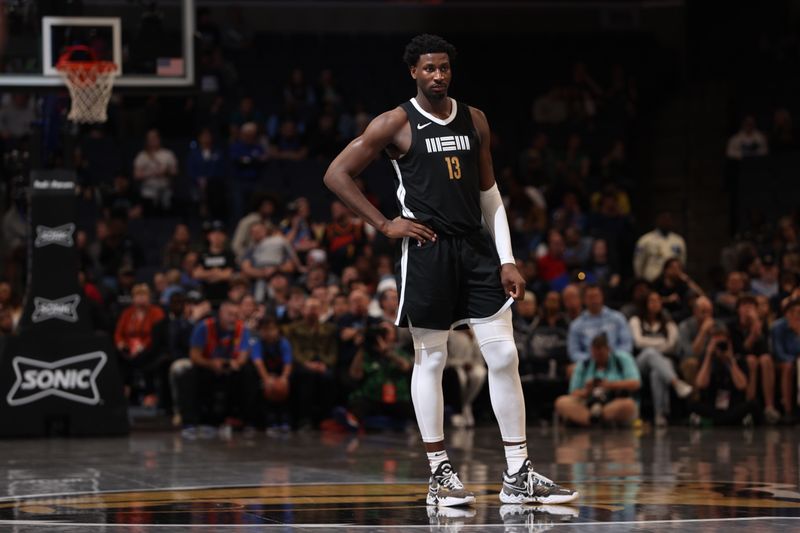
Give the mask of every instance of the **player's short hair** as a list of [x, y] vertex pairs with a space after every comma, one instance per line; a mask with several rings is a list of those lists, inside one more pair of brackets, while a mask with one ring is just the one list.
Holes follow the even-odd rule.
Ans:
[[454, 62], [457, 54], [455, 47], [440, 36], [429, 34], [422, 34], [416, 36], [406, 45], [403, 58], [407, 65], [411, 67], [416, 65], [421, 55], [431, 53], [446, 53], [451, 63]]

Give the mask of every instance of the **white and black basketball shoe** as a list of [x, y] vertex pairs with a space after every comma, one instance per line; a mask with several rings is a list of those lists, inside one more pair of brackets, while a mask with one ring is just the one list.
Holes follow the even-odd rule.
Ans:
[[535, 472], [530, 460], [526, 459], [519, 471], [513, 474], [504, 471], [502, 488], [499, 496], [502, 503], [517, 503], [563, 504], [575, 501], [579, 496], [579, 492], [559, 486], [549, 479]]
[[473, 504], [475, 501], [475, 497], [473, 493], [465, 489], [449, 461], [445, 461], [439, 466], [434, 474], [430, 477], [429, 484], [429, 489], [426, 501], [427, 505], [443, 506], [447, 507]]

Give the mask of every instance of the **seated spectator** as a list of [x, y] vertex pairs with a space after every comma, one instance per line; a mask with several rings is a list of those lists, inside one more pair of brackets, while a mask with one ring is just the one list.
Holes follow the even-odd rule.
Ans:
[[736, 309], [738, 317], [730, 322], [729, 330], [735, 358], [746, 363], [748, 382], [746, 393], [747, 402], [755, 402], [760, 379], [764, 407], [764, 417], [769, 424], [776, 424], [780, 419], [780, 413], [774, 408], [775, 387], [774, 389], [775, 369], [773, 359], [769, 352], [768, 328], [758, 315], [758, 305], [754, 296], [744, 295], [739, 298]]
[[[182, 380], [179, 396], [180, 409], [187, 436], [191, 435], [194, 425], [222, 425], [226, 428], [257, 423], [259, 417], [257, 400], [259, 392], [257, 372], [250, 358], [260, 358], [260, 345], [251, 341], [251, 334], [239, 318], [238, 304], [225, 300], [220, 306], [217, 315], [198, 322], [191, 335], [190, 348], [191, 370]], [[221, 405], [217, 400], [218, 396], [223, 398]]]
[[794, 152], [799, 148], [794, 133], [791, 113], [785, 108], [776, 109], [773, 115], [773, 122], [769, 140], [769, 146], [773, 154], [782, 154]]
[[172, 180], [178, 173], [178, 164], [174, 153], [170, 150], [162, 147], [160, 135], [157, 129], [151, 129], [146, 133], [145, 147], [135, 158], [133, 164], [133, 177], [139, 184], [140, 196], [153, 208], [167, 211], [171, 208], [172, 198]]
[[197, 289], [201, 287], [201, 282], [194, 277], [194, 272], [200, 260], [200, 253], [193, 251], [189, 251], [182, 259], [180, 269], [180, 285], [187, 290]]
[[220, 149], [215, 146], [211, 129], [203, 128], [199, 133], [197, 139], [191, 143], [186, 165], [192, 191], [191, 196], [194, 201], [199, 203], [201, 216], [217, 219], [226, 220], [228, 213], [227, 203], [228, 197], [228, 188], [226, 167], [224, 156]]
[[546, 375], [551, 379], [565, 375], [564, 371], [569, 361], [567, 354], [567, 341], [568, 323], [561, 310], [561, 297], [558, 292], [550, 291], [546, 295], [539, 311], [534, 316], [522, 345], [518, 345], [518, 351], [521, 356], [520, 373], [524, 375]]
[[564, 420], [580, 426], [589, 426], [593, 424], [604, 423], [629, 425], [638, 417], [638, 405], [633, 397], [640, 388], [640, 375], [633, 357], [627, 352], [612, 349], [605, 334], [601, 333], [590, 341], [590, 357], [578, 364], [570, 379], [569, 394], [558, 398], [555, 405], [556, 413]]
[[252, 360], [261, 379], [263, 393], [267, 403], [266, 419], [267, 427], [285, 431], [289, 431], [289, 397], [291, 392], [290, 381], [293, 364], [292, 347], [287, 338], [283, 336], [276, 320], [272, 316], [262, 320], [258, 327], [258, 338], [253, 340], [261, 344], [260, 350], [261, 358]]
[[10, 312], [6, 309], [0, 309], [0, 340], [4, 337], [8, 337], [14, 333], [15, 327], [13, 323], [13, 318]]
[[252, 244], [251, 239], [250, 228], [255, 222], [270, 223], [274, 222], [277, 208], [276, 201], [273, 197], [266, 195], [259, 195], [256, 199], [255, 208], [253, 211], [239, 220], [236, 227], [231, 244], [231, 248], [236, 256], [237, 261], [241, 261], [245, 253]]
[[15, 293], [11, 285], [8, 281], [0, 280], [0, 309], [8, 312], [12, 322], [12, 329], [16, 329], [23, 311], [22, 305], [20, 299]]
[[240, 101], [238, 108], [232, 111], [229, 122], [229, 131], [230, 139], [236, 140], [240, 132], [240, 128], [247, 123], [251, 123], [259, 125], [266, 123], [266, 116], [256, 106], [253, 96], [243, 96]]
[[269, 157], [273, 159], [294, 161], [303, 160], [308, 157], [309, 149], [304, 137], [298, 129], [298, 125], [292, 120], [286, 119], [281, 122], [278, 134], [270, 139], [269, 152]]
[[309, 145], [311, 154], [323, 161], [329, 162], [338, 155], [344, 145], [339, 132], [337, 128], [336, 117], [333, 113], [325, 112], [320, 115], [317, 122], [317, 128], [310, 137]]
[[290, 386], [291, 396], [292, 424], [295, 429], [302, 426], [309, 417], [314, 426], [318, 426], [322, 419], [328, 416], [335, 397], [335, 383], [334, 372], [337, 362], [337, 330], [334, 324], [320, 322], [320, 302], [314, 298], [307, 298], [304, 303], [302, 319], [286, 326], [286, 336], [291, 345], [294, 360]]
[[114, 335], [115, 345], [119, 354], [120, 369], [125, 387], [126, 396], [130, 398], [134, 379], [134, 372], [138, 371], [143, 375], [146, 388], [143, 392], [142, 405], [148, 407], [155, 407], [158, 401], [155, 388], [156, 374], [153, 365], [159, 355], [152, 350], [153, 339], [152, 335], [154, 325], [164, 319], [164, 313], [160, 307], [151, 303], [151, 293], [149, 287], [145, 284], [140, 284], [133, 287], [132, 294], [132, 304], [123, 311], [117, 323]]
[[681, 264], [686, 264], [686, 246], [683, 237], [672, 231], [673, 225], [671, 213], [663, 211], [657, 214], [656, 223], [656, 228], [652, 231], [641, 236], [636, 244], [633, 263], [634, 273], [637, 277], [645, 279], [650, 282], [654, 282], [665, 268], [665, 261], [672, 258], [680, 259]]
[[310, 204], [306, 198], [300, 197], [287, 205], [288, 217], [281, 222], [280, 227], [286, 238], [301, 258], [303, 260], [308, 252], [319, 247], [319, 243], [316, 238], [310, 215]]
[[138, 188], [133, 186], [129, 177], [122, 174], [117, 174], [113, 178], [110, 188], [103, 193], [103, 205], [104, 211], [110, 215], [113, 214], [120, 216], [124, 216], [131, 219], [140, 218], [142, 213], [142, 199], [138, 191]]
[[134, 271], [144, 265], [145, 261], [144, 253], [140, 245], [130, 236], [127, 219], [121, 217], [113, 216], [108, 222], [108, 231], [101, 240], [98, 261], [102, 269], [103, 282], [111, 288], [115, 288], [115, 278], [122, 269], [129, 269]]
[[205, 226], [207, 242], [207, 249], [201, 253], [199, 262], [194, 269], [192, 277], [202, 283], [203, 293], [215, 307], [219, 305], [226, 298], [230, 282], [234, 274], [235, 261], [233, 255], [226, 245], [227, 238], [223, 224], [219, 221], [212, 221]]
[[278, 321], [281, 325], [290, 324], [301, 319], [303, 315], [303, 311], [307, 295], [305, 290], [301, 287], [295, 286], [288, 287], [288, 296], [285, 303], [276, 315]]
[[580, 199], [576, 193], [572, 191], [568, 191], [563, 194], [560, 206], [554, 210], [552, 217], [552, 223], [555, 229], [563, 231], [570, 227], [577, 227], [582, 231], [586, 230], [587, 218], [582, 209]]
[[28, 137], [32, 131], [32, 126], [36, 118], [36, 100], [29, 95], [23, 92], [14, 92], [0, 107], [0, 139], [10, 147], [16, 147], [18, 142]]
[[549, 283], [567, 273], [567, 266], [564, 258], [565, 248], [564, 240], [561, 234], [555, 230], [548, 231], [546, 253], [538, 258], [538, 267], [539, 277], [543, 280]]
[[772, 328], [772, 343], [775, 359], [778, 366], [781, 383], [781, 397], [785, 420], [789, 422], [794, 422], [793, 413], [794, 401], [792, 395], [792, 390], [796, 383], [793, 370], [800, 352], [800, 299], [791, 299], [784, 309], [784, 317], [776, 321]]
[[289, 274], [304, 268], [301, 264], [289, 242], [278, 229], [271, 225], [267, 226], [262, 222], [256, 222], [250, 227], [251, 239], [251, 245], [245, 254], [242, 263], [242, 272], [246, 277], [254, 282], [254, 294], [258, 302], [263, 302], [267, 295], [267, 284], [270, 278], [278, 272]]
[[460, 411], [451, 417], [451, 422], [454, 427], [474, 427], [475, 421], [472, 407], [475, 400], [483, 388], [488, 374], [480, 349], [470, 333], [462, 330], [451, 330], [447, 342], [447, 354], [446, 367], [453, 370], [458, 378], [459, 388], [459, 405], [455, 406]]
[[726, 155], [729, 159], [738, 160], [754, 157], [766, 156], [769, 151], [767, 138], [757, 127], [755, 119], [752, 115], [748, 115], [743, 120], [741, 129], [729, 139], [726, 151]]
[[331, 221], [325, 228], [323, 243], [326, 249], [328, 260], [332, 270], [335, 274], [340, 275], [346, 266], [351, 265], [355, 258], [360, 254], [363, 247], [366, 243], [366, 239], [363, 222], [359, 219], [355, 218], [347, 207], [339, 201], [332, 201], [331, 206]]
[[560, 176], [562, 180], [569, 181], [573, 175], [578, 181], [575, 183], [567, 183], [572, 186], [583, 184], [588, 177], [591, 165], [591, 160], [589, 156], [582, 148], [582, 138], [578, 133], [572, 133], [567, 140], [566, 149], [558, 158], [556, 162], [556, 173]]
[[715, 425], [752, 425], [755, 406], [746, 400], [747, 377], [741, 366], [744, 362], [736, 359], [727, 329], [722, 325], [714, 325], [708, 334], [709, 340], [704, 350], [703, 361], [695, 380], [695, 386], [700, 392], [700, 401], [690, 403], [692, 425], [700, 425], [703, 418], [708, 419]]
[[410, 392], [410, 378], [413, 365], [413, 356], [400, 350], [397, 345], [396, 327], [392, 324], [387, 322], [380, 322], [366, 331], [364, 342], [352, 360], [350, 368], [350, 380], [355, 383], [355, 388], [349, 396], [349, 409], [361, 423], [370, 417], [378, 415], [388, 417], [392, 420], [394, 427], [403, 426], [414, 414]]
[[378, 324], [380, 320], [369, 316], [368, 311], [370, 299], [369, 294], [363, 289], [353, 289], [348, 296], [348, 312], [340, 320], [338, 324], [339, 344], [339, 349], [337, 365], [337, 375], [341, 385], [347, 385], [350, 365], [357, 351], [362, 347], [365, 337], [365, 333], [370, 327]]
[[750, 284], [750, 288], [753, 294], [758, 295], [762, 295], [768, 298], [773, 298], [779, 293], [779, 270], [775, 261], [775, 257], [770, 254], [763, 255], [758, 263], [758, 271], [756, 277], [753, 278]]
[[704, 295], [704, 291], [685, 273], [680, 259], [675, 258], [665, 260], [661, 274], [653, 284], [654, 289], [661, 295], [665, 307], [675, 321], [679, 322], [686, 318], [690, 315], [690, 301], [692, 297]]
[[[653, 289], [650, 283], [643, 279], [637, 278], [631, 282], [628, 301], [620, 308], [620, 312], [629, 319], [638, 314], [642, 309], [646, 307], [648, 296]], [[662, 306], [664, 300], [662, 296]]]
[[260, 323], [264, 320], [266, 313], [266, 309], [264, 305], [258, 303], [253, 295], [248, 293], [243, 296], [239, 302], [240, 314], [240, 319], [244, 322], [246, 327], [252, 331], [257, 331]]
[[561, 299], [563, 303], [564, 313], [564, 318], [570, 323], [577, 319], [583, 311], [583, 303], [581, 289], [578, 285], [573, 283], [566, 286], [561, 293]]
[[684, 320], [679, 324], [678, 351], [680, 358], [680, 373], [689, 384], [694, 383], [701, 360], [705, 353], [714, 326], [725, 327], [723, 322], [715, 320], [711, 300], [704, 296], [696, 298], [692, 310], [692, 316]]
[[152, 349], [156, 356], [154, 366], [157, 372], [157, 390], [159, 406], [169, 413], [179, 415], [178, 407], [172, 395], [172, 389], [170, 385], [169, 370], [176, 361], [189, 358], [189, 343], [194, 325], [191, 321], [190, 312], [192, 308], [188, 303], [186, 296], [182, 292], [171, 294], [164, 319], [154, 325], [152, 333]]
[[165, 269], [180, 269], [184, 256], [192, 249], [191, 234], [187, 224], [180, 223], [175, 226], [172, 237], [165, 246], [162, 255], [162, 267]]
[[623, 352], [630, 354], [634, 350], [630, 331], [626, 318], [619, 312], [604, 306], [604, 297], [602, 289], [596, 285], [588, 285], [584, 290], [584, 301], [586, 309], [581, 315], [570, 324], [568, 335], [568, 353], [571, 361], [577, 364], [590, 358], [590, 347], [592, 340], [604, 332], [613, 352]]
[[593, 277], [599, 285], [614, 291], [620, 286], [621, 278], [617, 267], [609, 256], [608, 245], [604, 239], [596, 239], [592, 243], [590, 256], [585, 267], [588, 276]]
[[378, 291], [378, 302], [381, 313], [380, 318], [385, 321], [394, 324], [397, 318], [397, 314], [399, 309], [399, 297], [397, 289], [391, 286], [389, 286]]
[[668, 424], [667, 417], [670, 412], [669, 397], [669, 387], [673, 387], [679, 399], [688, 397], [692, 391], [692, 386], [678, 378], [669, 356], [675, 353], [678, 337], [678, 327], [663, 309], [661, 296], [656, 292], [650, 292], [645, 305], [638, 314], [630, 318], [629, 323], [636, 352], [636, 362], [642, 376], [649, 376], [654, 410], [654, 419], [656, 427], [663, 427]]
[[718, 293], [715, 298], [715, 313], [719, 318], [724, 320], [736, 318], [736, 306], [739, 299], [746, 292], [747, 286], [747, 276], [742, 272], [734, 271], [727, 274], [725, 285], [725, 290]]
[[569, 226], [564, 232], [564, 241], [565, 245], [564, 256], [564, 260], [568, 268], [582, 268], [586, 266], [590, 260], [592, 249], [592, 238], [581, 235], [581, 231], [576, 226]]
[[265, 149], [258, 141], [258, 126], [252, 122], [247, 122], [241, 126], [240, 132], [237, 140], [230, 145], [229, 152], [230, 163], [232, 167], [233, 203], [234, 208], [233, 215], [238, 220], [244, 215], [244, 207], [252, 196], [258, 190], [264, 164], [267, 158]]

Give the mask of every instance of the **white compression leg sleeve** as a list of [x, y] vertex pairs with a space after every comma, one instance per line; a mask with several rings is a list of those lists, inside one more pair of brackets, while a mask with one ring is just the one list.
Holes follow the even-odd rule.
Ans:
[[447, 345], [448, 331], [419, 328], [411, 326], [411, 332], [415, 349], [415, 360], [411, 382], [411, 391], [412, 401], [423, 442], [438, 442], [444, 439], [443, 421], [444, 417], [444, 404], [442, 386], [442, 377], [447, 355]]
[[488, 367], [488, 377], [491, 403], [498, 423], [503, 441], [513, 443], [526, 441], [525, 414], [525, 403], [519, 373], [519, 359], [513, 337], [512, 312], [508, 308], [497, 318], [488, 322], [471, 324], [472, 329]]

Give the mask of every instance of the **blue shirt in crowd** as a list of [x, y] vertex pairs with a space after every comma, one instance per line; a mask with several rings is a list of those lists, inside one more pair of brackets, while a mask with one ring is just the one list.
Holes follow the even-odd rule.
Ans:
[[622, 351], [628, 353], [633, 353], [633, 342], [628, 323], [623, 314], [604, 306], [598, 315], [591, 315], [588, 310], [582, 312], [570, 325], [568, 335], [568, 354], [573, 362], [580, 362], [590, 359], [590, 346], [593, 339], [601, 333], [605, 333], [612, 352]]
[[[219, 323], [215, 318], [217, 341], [210, 354], [212, 359], [220, 358], [231, 359], [235, 358], [243, 351], [249, 351], [251, 359], [260, 359], [262, 356], [260, 343], [251, 341], [251, 335], [248, 329], [244, 327], [236, 350], [231, 349], [234, 341], [235, 330], [221, 330]], [[190, 343], [191, 348], [199, 348], [205, 352], [209, 343], [208, 327], [206, 321], [206, 319], [197, 324], [192, 332]]]
[[774, 323], [772, 327], [772, 338], [774, 355], [779, 362], [790, 363], [794, 361], [800, 354], [800, 336], [790, 328], [786, 318], [781, 318]]

